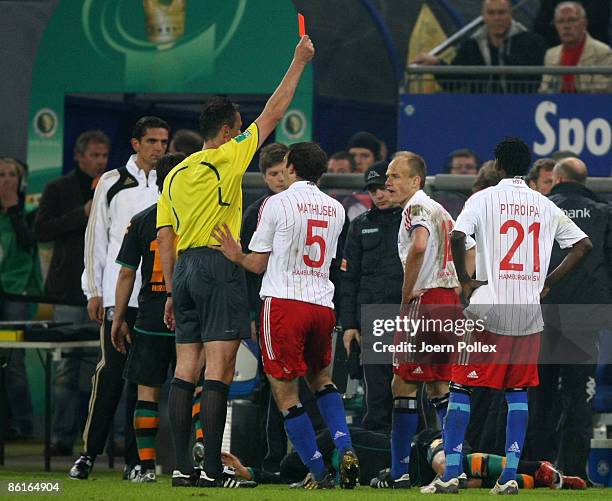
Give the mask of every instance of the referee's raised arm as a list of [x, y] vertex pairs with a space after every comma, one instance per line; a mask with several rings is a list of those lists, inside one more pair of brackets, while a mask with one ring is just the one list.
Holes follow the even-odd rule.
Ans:
[[258, 147], [260, 147], [277, 125], [283, 117], [294, 96], [296, 89], [306, 65], [311, 61], [315, 53], [315, 49], [312, 41], [307, 34], [301, 38], [295, 50], [294, 56], [287, 71], [279, 85], [267, 102], [261, 114], [255, 121], [258, 127], [259, 133]]
[[[172, 481], [173, 486], [196, 484], [201, 487], [234, 487], [237, 483], [233, 471], [224, 468], [221, 462], [221, 448], [226, 417], [229, 386], [233, 380], [236, 356], [241, 340], [250, 338], [251, 334], [245, 272], [212, 247], [220, 246], [213, 229], [218, 226], [227, 227], [230, 234], [237, 239], [240, 234], [242, 218], [242, 178], [258, 149], [280, 121], [291, 102], [304, 69], [314, 55], [314, 47], [309, 37], [304, 36], [297, 45], [294, 56], [284, 77], [256, 121], [243, 131], [239, 107], [226, 96], [215, 96], [205, 103], [199, 123], [204, 142], [202, 150], [191, 155], [173, 169], [166, 177], [158, 203], [157, 220], [159, 251], [168, 290], [172, 292], [172, 299], [167, 301], [165, 319], [170, 323], [174, 320], [177, 362], [169, 396], [169, 417], [175, 450], [175, 468]], [[202, 472], [194, 473], [189, 448], [193, 392], [202, 368], [203, 352], [206, 360], [201, 401], [201, 419], [206, 435]], [[176, 235], [176, 250], [171, 246]]]

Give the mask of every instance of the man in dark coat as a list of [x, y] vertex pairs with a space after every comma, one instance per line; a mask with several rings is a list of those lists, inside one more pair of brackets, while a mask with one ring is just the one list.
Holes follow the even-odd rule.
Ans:
[[[586, 188], [587, 168], [581, 160], [569, 157], [557, 163], [553, 170], [553, 187], [548, 197], [559, 207], [588, 235], [593, 244], [593, 249], [577, 267], [555, 286], [543, 300], [545, 325], [539, 368], [540, 386], [532, 389], [533, 411], [530, 415], [528, 451], [531, 458], [540, 458], [554, 462], [568, 475], [575, 475], [587, 480], [586, 467], [592, 433], [592, 415], [591, 402], [594, 396], [598, 330], [589, 320], [595, 320], [612, 298], [610, 276], [612, 261], [612, 208], [606, 203], [602, 203], [592, 191]], [[567, 252], [554, 245], [549, 269], [554, 269], [563, 259]]]
[[[545, 41], [541, 36], [530, 32], [523, 25], [512, 18], [512, 3], [508, 0], [484, 0], [482, 4], [482, 13], [484, 25], [461, 43], [451, 64], [455, 66], [516, 66], [520, 65], [537, 66], [543, 65], [545, 52], [547, 48]], [[446, 90], [452, 90], [463, 86], [469, 79], [474, 82], [467, 88], [473, 92], [535, 92], [539, 86], [540, 75], [515, 76], [481, 75], [455, 74], [436, 77]], [[414, 63], [435, 65], [441, 62], [435, 55], [421, 54], [415, 58]], [[525, 86], [517, 82], [526, 82]]]
[[[96, 182], [106, 169], [110, 145], [109, 137], [101, 130], [89, 130], [79, 135], [75, 144], [74, 154], [77, 167], [68, 174], [48, 183], [41, 198], [35, 224], [36, 238], [42, 242], [54, 242], [53, 253], [45, 285], [45, 297], [58, 302], [54, 309], [54, 320], [78, 324], [89, 323], [86, 307], [86, 300], [81, 288], [81, 277], [84, 266], [84, 238]], [[79, 430], [79, 399], [80, 395], [79, 380], [90, 381], [89, 377], [80, 378], [82, 353], [75, 351], [60, 361], [56, 372], [54, 394], [56, 404], [53, 420], [52, 453], [56, 455], [72, 455], [72, 447]]]

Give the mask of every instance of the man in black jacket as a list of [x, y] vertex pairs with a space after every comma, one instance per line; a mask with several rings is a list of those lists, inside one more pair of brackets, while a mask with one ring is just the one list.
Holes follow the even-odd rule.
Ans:
[[[342, 265], [340, 312], [340, 323], [344, 331], [344, 344], [348, 354], [353, 340], [360, 341], [360, 330], [361, 304], [399, 304], [401, 300], [403, 279], [403, 271], [397, 248], [399, 226], [401, 222], [402, 209], [391, 204], [385, 185], [388, 162], [381, 161], [374, 164], [365, 173], [365, 186], [371, 196], [374, 207], [356, 218], [351, 222], [346, 240]], [[390, 365], [364, 365], [364, 372], [366, 409], [363, 419], [363, 428], [375, 431], [389, 431], [391, 426], [392, 397], [391, 390], [392, 369]]]
[[[259, 168], [267, 188], [265, 195], [260, 198], [246, 208], [244, 212], [241, 233], [241, 244], [245, 253], [249, 252], [248, 245], [257, 227], [258, 220], [261, 207], [269, 197], [286, 189], [283, 175], [284, 165], [284, 158], [288, 151], [287, 146], [279, 143], [272, 143], [262, 148], [260, 153]], [[258, 325], [262, 302], [259, 296], [261, 285], [261, 276], [246, 271], [250, 313], [252, 322], [252, 333], [254, 337]]]
[[[245, 253], [250, 252], [248, 248], [251, 239], [257, 227], [261, 207], [269, 197], [286, 189], [283, 173], [285, 167], [284, 158], [288, 151], [287, 146], [279, 143], [271, 143], [261, 150], [259, 161], [259, 168], [267, 187], [266, 194], [247, 207], [244, 213], [241, 234], [241, 244]], [[280, 462], [286, 453], [287, 447], [287, 439], [284, 428], [283, 419], [274, 401], [267, 382], [264, 377], [260, 401], [262, 411], [266, 418], [262, 420], [262, 435], [265, 439], [265, 450], [263, 454], [263, 460], [262, 469], [271, 472], [278, 472], [280, 468]], [[247, 271], [246, 274], [252, 337], [256, 339], [259, 326], [262, 301], [259, 295], [262, 280], [262, 276]]]
[[[612, 298], [610, 276], [612, 261], [612, 208], [606, 203], [600, 202], [596, 195], [586, 187], [587, 169], [584, 163], [576, 158], [566, 158], [555, 165], [553, 172], [553, 187], [549, 196], [589, 237], [593, 244], [593, 250], [579, 265], [553, 288], [543, 301], [544, 307], [545, 329], [542, 343], [539, 387], [533, 388], [531, 398], [534, 403], [529, 430], [529, 453], [531, 457], [554, 461], [565, 474], [578, 476], [586, 480], [586, 466], [592, 429], [591, 401], [595, 392], [595, 364], [568, 360], [569, 355], [575, 358], [582, 353], [596, 353], [598, 331], [593, 332], [589, 326], [568, 326], [568, 315], [585, 320], [589, 317], [590, 305], [609, 304]], [[554, 245], [549, 269], [554, 269], [563, 259], [567, 252]], [[585, 305], [572, 307], [554, 305]]]
[[[515, 66], [520, 65], [539, 66], [543, 65], [545, 52], [547, 48], [545, 41], [541, 36], [530, 32], [523, 25], [512, 18], [512, 4], [510, 0], [484, 0], [482, 4], [482, 13], [484, 25], [461, 43], [451, 64], [463, 66]], [[465, 74], [436, 77], [448, 89], [458, 89], [467, 79], [475, 82], [469, 87], [472, 92], [535, 92], [539, 85], [541, 75], [515, 76], [472, 76]], [[441, 62], [435, 55], [421, 54], [415, 58], [414, 63], [435, 65]], [[518, 82], [529, 81], [529, 85], [518, 85]], [[509, 81], [516, 81], [516, 85], [508, 85]]]
[[[89, 322], [85, 299], [81, 287], [81, 276], [83, 271], [84, 237], [96, 182], [107, 166], [110, 142], [106, 134], [99, 130], [89, 130], [79, 135], [75, 144], [74, 157], [78, 167], [66, 175], [47, 184], [41, 198], [35, 225], [36, 238], [41, 242], [54, 241], [52, 258], [45, 285], [45, 296], [59, 303], [55, 305], [54, 320], [81, 324]], [[71, 355], [63, 358], [57, 368], [54, 392], [55, 401], [53, 423], [52, 453], [59, 455], [72, 455], [72, 447], [78, 432], [79, 402], [79, 379], [89, 381], [90, 377], [80, 378], [80, 353], [74, 351]]]

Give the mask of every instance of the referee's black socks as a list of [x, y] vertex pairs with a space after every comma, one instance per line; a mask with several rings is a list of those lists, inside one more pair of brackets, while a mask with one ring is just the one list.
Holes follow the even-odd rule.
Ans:
[[175, 468], [179, 470], [183, 473], [188, 473], [192, 471], [193, 467], [189, 447], [192, 421], [191, 416], [192, 401], [195, 385], [189, 382], [174, 377], [171, 383], [168, 401], [169, 420], [175, 455]]
[[217, 478], [222, 474], [221, 453], [221, 449], [227, 411], [227, 401], [229, 390], [229, 386], [221, 381], [211, 380], [205, 380], [203, 384], [201, 411], [201, 422], [206, 436], [204, 452], [204, 460], [203, 467], [206, 474], [211, 478]]

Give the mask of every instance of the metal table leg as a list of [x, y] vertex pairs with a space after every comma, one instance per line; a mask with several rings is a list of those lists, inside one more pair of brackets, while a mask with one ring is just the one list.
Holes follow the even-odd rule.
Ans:
[[44, 451], [45, 471], [50, 471], [50, 453], [51, 431], [51, 377], [52, 355], [51, 351], [47, 349], [45, 359], [45, 389], [44, 434]]
[[3, 350], [0, 350], [0, 428], [0, 464], [2, 467], [5, 463], [5, 436], [8, 425], [8, 417], [7, 400], [5, 384], [5, 376], [6, 360], [3, 353]]

